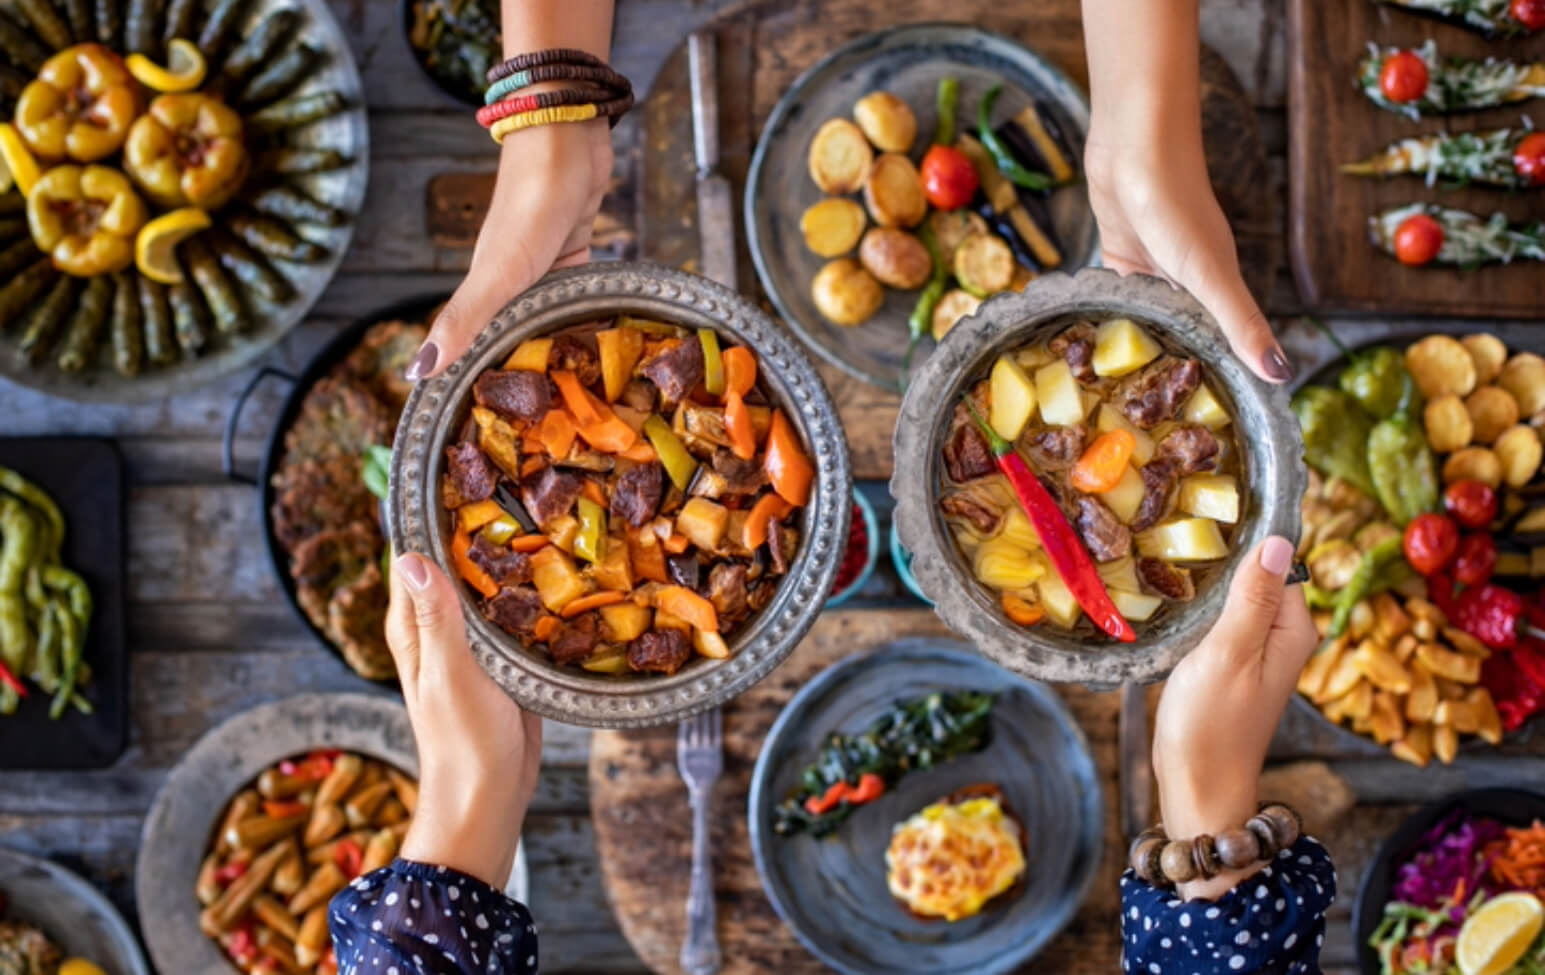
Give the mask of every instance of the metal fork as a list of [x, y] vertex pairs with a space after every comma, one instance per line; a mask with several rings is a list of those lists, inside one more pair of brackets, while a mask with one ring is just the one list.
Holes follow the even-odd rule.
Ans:
[[679, 773], [688, 787], [693, 816], [693, 847], [691, 877], [687, 908], [687, 931], [679, 959], [682, 969], [689, 975], [710, 975], [721, 968], [722, 958], [717, 938], [710, 841], [710, 811], [713, 786], [723, 771], [722, 716], [720, 709], [714, 708], [681, 722], [678, 729], [677, 752]]

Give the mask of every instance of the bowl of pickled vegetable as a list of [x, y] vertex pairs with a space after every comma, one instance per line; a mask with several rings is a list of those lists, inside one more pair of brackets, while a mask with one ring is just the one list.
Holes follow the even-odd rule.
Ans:
[[1101, 684], [1159, 679], [1218, 619], [1231, 571], [1243, 554], [1271, 533], [1295, 538], [1300, 516], [1290, 501], [1303, 486], [1302, 443], [1283, 391], [1260, 382], [1230, 354], [1218, 326], [1192, 298], [1156, 279], [1090, 270], [1037, 280], [1023, 293], [992, 300], [958, 328], [913, 379], [895, 433], [897, 524], [920, 585], [945, 621], [998, 663], [1037, 679]]
[[460, 583], [471, 642], [485, 668], [523, 705], [553, 718], [600, 727], [663, 724], [727, 699], [757, 681], [793, 649], [837, 578], [849, 532], [853, 491], [847, 449], [833, 405], [807, 357], [767, 316], [730, 291], [693, 275], [645, 265], [607, 265], [556, 273], [506, 308], [461, 361], [416, 389], [407, 405], [394, 452], [390, 502], [394, 550], [426, 552]]

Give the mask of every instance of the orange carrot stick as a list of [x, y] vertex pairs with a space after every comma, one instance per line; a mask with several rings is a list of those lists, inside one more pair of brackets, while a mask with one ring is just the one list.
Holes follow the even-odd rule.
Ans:
[[628, 594], [617, 590], [603, 590], [575, 599], [563, 607], [560, 614], [565, 619], [571, 618], [589, 610], [622, 602]]

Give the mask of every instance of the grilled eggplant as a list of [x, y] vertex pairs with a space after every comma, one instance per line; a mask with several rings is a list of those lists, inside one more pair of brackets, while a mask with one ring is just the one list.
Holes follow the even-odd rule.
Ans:
[[1398, 48], [1382, 48], [1370, 42], [1368, 55], [1360, 62], [1357, 83], [1367, 97], [1382, 108], [1417, 120], [1425, 115], [1461, 113], [1518, 102], [1545, 95], [1545, 62], [1521, 62], [1490, 57], [1483, 60], [1440, 56], [1435, 42], [1430, 39], [1419, 48], [1409, 49], [1426, 64], [1429, 81], [1420, 98], [1404, 102], [1394, 101], [1385, 94], [1379, 81], [1385, 60], [1403, 51]]
[[1545, 220], [1511, 226], [1503, 213], [1496, 213], [1487, 219], [1466, 211], [1422, 203], [1390, 209], [1369, 218], [1370, 241], [1381, 250], [1393, 256], [1396, 252], [1396, 237], [1401, 226], [1412, 218], [1424, 215], [1437, 222], [1443, 233], [1442, 245], [1430, 264], [1464, 267], [1473, 267], [1489, 263], [1510, 263], [1516, 260], [1545, 260]]
[[1505, 128], [1481, 132], [1439, 133], [1403, 139], [1389, 145], [1373, 156], [1360, 162], [1342, 165], [1342, 172], [1353, 175], [1376, 176], [1413, 175], [1424, 177], [1429, 187], [1441, 180], [1462, 184], [1480, 184], [1521, 190], [1537, 185], [1515, 167], [1514, 156], [1518, 144], [1531, 133], [1527, 130]]
[[1528, 33], [1530, 29], [1512, 16], [1510, 0], [1379, 0], [1379, 2], [1405, 10], [1461, 25], [1494, 37], [1505, 37]]

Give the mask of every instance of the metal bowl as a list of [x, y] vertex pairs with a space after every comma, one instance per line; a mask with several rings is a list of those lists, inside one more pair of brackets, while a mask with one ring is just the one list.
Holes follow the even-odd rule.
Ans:
[[406, 710], [400, 702], [384, 695], [342, 694], [309, 694], [261, 705], [235, 716], [201, 738], [176, 765], [160, 790], [146, 819], [135, 871], [136, 905], [149, 951], [158, 972], [226, 972], [234, 969], [215, 942], [201, 932], [199, 923], [200, 905], [193, 891], [209, 838], [227, 802], [268, 766], [289, 757], [323, 747], [348, 749], [385, 762], [417, 778], [417, 750]]
[[762, 381], [800, 434], [817, 469], [816, 488], [806, 509], [799, 551], [773, 601], [736, 637], [727, 660], [694, 659], [677, 674], [663, 677], [606, 676], [554, 665], [543, 651], [530, 649], [488, 622], [463, 590], [462, 603], [472, 648], [483, 667], [519, 704], [545, 717], [591, 727], [630, 728], [671, 723], [724, 702], [761, 680], [796, 647], [830, 590], [846, 546], [852, 507], [852, 477], [847, 444], [834, 406], [811, 361], [788, 334], [752, 303], [713, 281], [678, 270], [648, 264], [598, 264], [554, 272], [511, 303], [484, 330], [468, 352], [441, 375], [418, 384], [407, 403], [394, 446], [389, 498], [390, 538], [395, 552], [421, 552], [443, 567], [450, 566], [450, 519], [439, 502], [444, 453], [470, 412], [472, 383], [485, 370], [499, 364], [520, 341], [579, 323], [626, 313], [661, 319], [692, 328], [710, 327], [757, 353]]
[[[1300, 522], [1300, 500], [1308, 483], [1299, 428], [1289, 408], [1287, 389], [1262, 383], [1231, 353], [1216, 323], [1192, 297], [1158, 279], [1137, 275], [1123, 277], [1108, 269], [1086, 269], [1074, 275], [1058, 274], [1038, 278], [1022, 295], [1006, 294], [986, 301], [975, 315], [959, 323], [916, 374], [904, 400], [894, 436], [895, 470], [890, 487], [897, 500], [895, 519], [903, 543], [913, 554], [912, 571], [942, 620], [991, 659], [1014, 672], [1046, 681], [1080, 683], [1098, 687], [1162, 679], [1220, 617], [1228, 579], [1245, 553], [1270, 534], [1296, 539]], [[1196, 600], [1141, 631], [1133, 644], [1093, 640], [1045, 626], [1024, 628], [1008, 621], [987, 588], [975, 582], [936, 505], [943, 474], [941, 454], [954, 406], [969, 385], [985, 374], [995, 357], [1083, 318], [1128, 316], [1148, 324], [1163, 344], [1206, 362], [1217, 392], [1234, 417], [1236, 436], [1244, 438], [1244, 498], [1229, 558], [1199, 586]]]
[[116, 975], [151, 975], [133, 931], [109, 900], [87, 881], [54, 862], [0, 848], [0, 892], [9, 903], [6, 919], [35, 925], [68, 956], [89, 959]]

